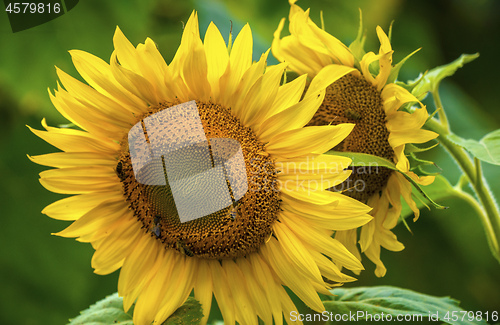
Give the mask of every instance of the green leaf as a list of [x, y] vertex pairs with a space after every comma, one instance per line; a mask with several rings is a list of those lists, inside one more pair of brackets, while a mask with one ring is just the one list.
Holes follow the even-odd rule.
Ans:
[[[98, 302], [82, 312], [80, 315], [70, 321], [69, 325], [113, 325], [117, 324], [122, 325], [133, 325], [133, 307], [126, 313], [123, 309], [123, 299], [116, 293]], [[173, 313], [162, 325], [195, 325], [199, 324], [203, 315], [201, 304], [196, 299], [189, 297], [186, 302]]]
[[[425, 187], [425, 191], [427, 195], [433, 198], [433, 200], [438, 201], [455, 196], [455, 190], [453, 187], [445, 177], [441, 175], [437, 175], [433, 183]], [[401, 220], [413, 214], [413, 212], [407, 204], [403, 200], [403, 208], [401, 214]], [[419, 209], [426, 207], [425, 203], [421, 200], [418, 199], [414, 201]], [[415, 197], [420, 198], [421, 196], [419, 192], [414, 189], [412, 193]]]
[[340, 152], [331, 150], [326, 153], [332, 155], [348, 157], [352, 160], [351, 166], [360, 167], [375, 167], [373, 166], [384, 167], [398, 171], [395, 164], [389, 160], [385, 158], [377, 156], [367, 154], [363, 153], [349, 152]]
[[364, 35], [363, 27], [363, 23], [362, 12], [360, 8], [360, 20], [359, 27], [356, 39], [349, 45], [349, 48], [351, 52], [354, 56], [358, 64], [361, 60], [364, 55], [365, 55], [364, 46], [366, 39], [366, 35]]
[[188, 297], [187, 301], [172, 314], [162, 325], [199, 325], [203, 316], [202, 307], [200, 303], [195, 299], [191, 297]]
[[432, 92], [436, 90], [443, 79], [447, 77], [451, 76], [460, 68], [465, 64], [470, 62], [479, 57], [479, 52], [474, 54], [462, 54], [459, 58], [448, 64], [437, 67], [431, 70], [425, 74], [415, 86], [411, 93], [416, 97], [420, 98], [428, 92]]
[[[415, 323], [425, 320], [434, 321], [439, 321], [451, 324], [458, 324], [462, 325], [475, 324], [488, 324], [484, 321], [478, 321], [470, 322], [464, 310], [459, 307], [459, 302], [448, 297], [436, 297], [408, 290], [390, 286], [379, 286], [375, 287], [338, 288], [331, 291], [336, 296], [330, 297], [329, 301], [324, 301], [324, 305], [330, 317], [331, 323], [334, 324], [336, 314], [351, 316], [346, 319], [358, 322], [369, 323], [382, 322], [389, 321], [389, 317], [393, 322], [397, 320], [398, 315], [423, 315], [420, 319], [412, 318]], [[384, 315], [384, 321], [377, 317], [381, 317]]]
[[408, 55], [399, 62], [392, 68], [389, 76], [387, 82], [387, 84], [392, 83], [394, 83], [397, 79], [401, 68], [407, 60], [417, 52], [421, 49], [419, 48]]
[[[419, 174], [436, 176], [440, 174], [441, 174], [442, 170], [437, 164], [431, 161], [425, 160], [418, 158], [413, 152], [409, 154], [408, 159], [411, 167], [410, 170], [413, 171], [417, 170], [421, 173]], [[430, 167], [431, 165], [435, 171], [431, 172], [426, 170], [426, 167]]]
[[469, 139], [464, 139], [454, 134], [451, 134], [447, 136], [449, 140], [458, 145], [466, 149], [473, 155], [477, 158], [488, 163], [496, 165], [500, 165], [500, 129], [492, 132], [483, 137], [480, 141]]
[[436, 142], [436, 143], [428, 147], [422, 147], [424, 148], [419, 147], [414, 144], [409, 143], [405, 145], [405, 153], [415, 153], [424, 152], [434, 148], [439, 145], [439, 142]]
[[358, 167], [366, 167], [370, 168], [377, 167], [383, 167], [388, 168], [401, 173], [413, 186], [417, 191], [435, 207], [439, 209], [447, 209], [447, 207], [439, 205], [431, 199], [418, 183], [417, 183], [410, 177], [406, 174], [397, 169], [396, 165], [392, 162], [384, 158], [363, 153], [343, 152], [332, 151], [328, 151], [327, 154], [349, 157], [352, 161], [351, 166]]
[[132, 316], [132, 309], [127, 313], [124, 312], [123, 307], [123, 299], [116, 293], [107, 297], [86, 309], [87, 310], [82, 311], [80, 315], [70, 321], [69, 325], [105, 325], [110, 324], [133, 325]]

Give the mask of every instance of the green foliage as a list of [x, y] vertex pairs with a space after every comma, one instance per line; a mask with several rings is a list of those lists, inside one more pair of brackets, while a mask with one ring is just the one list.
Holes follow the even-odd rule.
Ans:
[[[448, 179], [441, 175], [437, 175], [433, 183], [425, 187], [425, 191], [427, 195], [433, 198], [434, 200], [439, 202], [447, 198], [452, 197], [456, 195], [456, 191], [450, 183]], [[401, 215], [401, 220], [413, 214], [413, 212], [407, 204], [403, 204], [403, 209]], [[415, 202], [420, 210], [421, 209], [427, 207], [423, 200], [416, 200]], [[420, 193], [415, 189], [412, 190], [412, 196], [420, 198]]]
[[391, 70], [390, 74], [388, 78], [387, 83], [392, 83], [396, 82], [397, 79], [400, 71], [402, 67], [409, 58], [411, 57], [421, 49], [417, 49], [408, 55], [396, 64]]
[[500, 165], [500, 129], [490, 133], [486, 135], [479, 141], [474, 140], [470, 139], [464, 139], [460, 137], [455, 134], [450, 134], [446, 137], [450, 140], [457, 145], [458, 145], [468, 150], [472, 155], [480, 160], [496, 165]]
[[349, 45], [349, 48], [354, 57], [355, 57], [357, 65], [359, 65], [359, 62], [365, 54], [364, 46], [366, 39], [366, 35], [364, 34], [363, 25], [362, 11], [360, 9], [360, 20], [358, 32], [356, 39]]
[[127, 313], [124, 312], [123, 307], [123, 299], [116, 293], [107, 297], [86, 309], [87, 310], [82, 311], [80, 315], [70, 321], [69, 325], [103, 325], [110, 324], [133, 325], [132, 316], [132, 309]]
[[[132, 314], [133, 316], [133, 306], [127, 313], [123, 309], [123, 299], [115, 293], [98, 302], [82, 312], [80, 315], [70, 321], [69, 325], [110, 325], [114, 324], [125, 325], [133, 325]], [[187, 301], [172, 314], [162, 325], [198, 325], [203, 315], [201, 305], [196, 299], [189, 297]]]
[[397, 169], [396, 165], [392, 162], [384, 158], [363, 153], [343, 152], [329, 151], [328, 154], [349, 157], [352, 161], [351, 166], [360, 167], [371, 167], [375, 166], [388, 168], [401, 173], [413, 186], [417, 191], [435, 207], [439, 209], [446, 209], [447, 207], [442, 206], [438, 204], [423, 190], [422, 186], [416, 182], [410, 177], [406, 174]]
[[351, 166], [355, 166], [357, 167], [364, 166], [369, 167], [374, 166], [385, 167], [397, 171], [396, 165], [392, 162], [382, 157], [367, 154], [363, 153], [349, 152], [344, 152], [330, 151], [326, 153], [332, 155], [348, 157], [352, 160]]
[[187, 301], [172, 314], [162, 325], [195, 325], [199, 324], [203, 315], [202, 307], [200, 303], [196, 299], [189, 297]]
[[435, 92], [438, 88], [441, 81], [445, 78], [451, 76], [460, 68], [464, 66], [464, 64], [468, 63], [474, 60], [479, 57], [479, 53], [474, 54], [462, 54], [459, 58], [452, 62], [448, 64], [437, 67], [424, 74], [423, 78], [419, 78], [418, 81], [414, 85], [412, 92], [412, 94], [418, 98], [420, 98], [428, 92]]
[[[233, 2], [214, 0], [202, 0], [181, 2], [124, 0], [118, 3], [89, 0], [79, 3], [69, 14], [34, 29], [12, 34], [7, 19], [0, 20], [0, 28], [5, 46], [1, 49], [0, 76], [1, 147], [0, 170], [3, 176], [1, 189], [3, 221], [0, 234], [5, 244], [0, 250], [0, 269], [2, 293], [0, 301], [3, 308], [0, 324], [62, 324], [79, 310], [116, 288], [118, 272], [107, 276], [92, 274], [90, 263], [93, 247], [70, 240], [49, 235], [69, 225], [41, 215], [40, 209], [63, 196], [47, 192], [38, 182], [37, 173], [46, 168], [29, 163], [25, 154], [42, 154], [56, 150], [30, 134], [23, 125], [39, 126], [41, 117], [47, 117], [51, 125], [66, 122], [54, 108], [47, 95], [47, 88], [56, 88], [55, 64], [79, 79], [67, 51], [74, 48], [88, 51], [108, 61], [112, 48], [111, 41], [114, 29], [118, 24], [135, 46], [149, 35], [157, 44], [168, 63], [179, 44], [182, 26], [193, 9], [199, 10], [201, 35], [212, 19], [226, 37], [231, 24], [250, 22], [255, 38], [262, 42], [254, 47], [255, 54], [270, 47], [272, 36], [280, 18], [288, 15], [289, 6], [287, 1], [246, 0]], [[407, 62], [399, 75], [413, 79], [418, 73], [444, 61], [449, 55], [465, 48], [481, 52], [482, 56], [472, 69], [464, 69], [463, 75], [442, 87], [444, 101], [451, 109], [450, 120], [458, 134], [479, 139], [485, 131], [498, 128], [497, 94], [495, 90], [498, 66], [495, 62], [498, 44], [484, 41], [479, 35], [487, 29], [492, 36], [498, 34], [499, 29], [491, 10], [497, 3], [493, 0], [478, 3], [448, 2], [445, 7], [427, 3], [386, 0], [382, 1], [337, 2], [300, 0], [299, 4], [305, 9], [311, 7], [312, 18], [319, 23], [319, 11], [324, 10], [326, 30], [346, 43], [355, 38], [358, 25], [358, 7], [363, 10], [368, 49], [376, 52], [379, 45], [374, 29], [377, 24], [386, 29], [390, 20], [395, 19], [393, 42], [396, 59], [420, 46], [424, 49]], [[370, 277], [371, 271], [364, 271], [359, 281], [366, 285], [400, 282], [399, 286], [431, 289], [437, 294], [451, 294], [463, 301], [463, 306], [473, 310], [498, 308], [499, 267], [488, 253], [483, 234], [473, 213], [457, 200], [451, 200], [454, 205], [452, 213], [426, 214], [415, 225], [415, 236], [401, 240], [408, 247], [400, 254], [386, 254], [384, 261], [390, 270], [384, 279]], [[457, 172], [454, 162], [432, 157], [444, 170], [447, 178], [453, 179]], [[433, 185], [425, 187], [426, 194], [438, 201], [449, 196], [440, 197], [438, 182], [447, 180], [439, 176]], [[485, 166], [485, 178], [493, 180], [500, 176], [497, 166]], [[408, 265], [427, 265], [433, 266], [415, 274]], [[492, 191], [498, 193], [500, 183], [491, 181]], [[439, 19], [442, 9], [446, 7], [446, 19]], [[435, 275], [436, 269], [446, 273], [445, 277]], [[398, 238], [410, 235], [403, 231]], [[433, 149], [430, 155], [441, 152]], [[443, 28], [454, 31], [447, 34]], [[411, 245], [420, 248], [411, 251]]]
[[[328, 301], [324, 301], [325, 308], [329, 313], [338, 314], [353, 314], [364, 315], [356, 321], [366, 321], [366, 316], [371, 315], [391, 315], [393, 322], [398, 315], [422, 315], [424, 319], [435, 321], [439, 320], [449, 324], [488, 324], [480, 320], [469, 321], [467, 316], [463, 317], [467, 313], [458, 306], [459, 302], [448, 297], [436, 297], [415, 292], [410, 290], [389, 286], [374, 286], [376, 287], [340, 288], [332, 290], [333, 295]], [[459, 315], [457, 320], [453, 320], [453, 311], [455, 311], [454, 315]]]

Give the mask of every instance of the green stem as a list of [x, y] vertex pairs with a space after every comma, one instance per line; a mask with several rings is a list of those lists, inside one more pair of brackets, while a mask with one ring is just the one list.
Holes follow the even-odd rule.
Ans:
[[436, 86], [434, 90], [431, 92], [433, 97], [441, 125], [444, 127], [448, 134], [449, 132], [450, 134], [450, 127], [448, 119], [446, 113], [443, 108], [441, 100], [439, 94], [438, 90], [438, 86]]
[[497, 236], [495, 236], [495, 228], [488, 216], [487, 212], [483, 208], [479, 203], [472, 195], [468, 193], [463, 191], [456, 186], [454, 195], [468, 203], [477, 213], [479, 216], [486, 233], [489, 246], [495, 258], [500, 261], [500, 257], [497, 253], [500, 251], [500, 247]]
[[462, 174], [460, 178], [455, 187], [455, 189], [459, 189], [462, 190], [465, 186], [469, 184], [469, 180], [467, 176], [464, 174]]
[[[479, 200], [479, 202], [468, 194], [462, 191], [457, 191], [464, 200], [471, 204], [478, 213], [484, 226], [489, 245], [495, 258], [500, 262], [500, 213], [484, 179], [481, 170], [479, 161], [476, 158], [476, 164], [474, 164], [465, 149], [455, 144], [446, 137], [450, 134], [449, 129], [440, 117], [440, 122], [433, 118], [427, 121], [426, 126], [431, 130], [439, 134], [438, 140], [447, 150], [455, 160], [468, 179]], [[439, 96], [435, 96], [436, 106], [440, 104]]]

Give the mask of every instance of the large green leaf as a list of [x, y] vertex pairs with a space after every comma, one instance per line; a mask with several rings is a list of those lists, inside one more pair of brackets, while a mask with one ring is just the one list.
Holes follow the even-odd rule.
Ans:
[[372, 166], [385, 167], [397, 171], [396, 165], [388, 159], [381, 157], [363, 153], [349, 152], [328, 151], [327, 154], [347, 157], [352, 160], [351, 166], [362, 167], [374, 167]]
[[196, 299], [189, 297], [187, 301], [172, 314], [162, 325], [199, 325], [203, 316], [202, 307], [200, 303]]
[[454, 134], [451, 134], [447, 136], [449, 140], [458, 145], [465, 148], [475, 157], [483, 161], [496, 165], [500, 165], [500, 129], [492, 132], [483, 137], [480, 141], [469, 139], [464, 139]]
[[413, 186], [417, 191], [435, 207], [439, 209], [446, 209], [447, 207], [442, 206], [436, 203], [422, 188], [422, 187], [406, 174], [397, 169], [396, 165], [392, 162], [384, 158], [363, 153], [346, 152], [328, 151], [327, 154], [349, 157], [352, 161], [351, 166], [358, 167], [367, 167], [371, 168], [375, 166], [388, 168], [401, 173]]
[[124, 312], [123, 307], [123, 299], [116, 293], [107, 297], [86, 309], [87, 310], [82, 311], [80, 315], [70, 321], [69, 325], [105, 325], [110, 324], [133, 325], [132, 316], [132, 309], [127, 313]]
[[[133, 316], [133, 307], [126, 313], [123, 309], [123, 299], [116, 293], [98, 302], [82, 312], [80, 315], [70, 321], [69, 325], [113, 325], [117, 324], [122, 325], [133, 325], [132, 314]], [[187, 301], [172, 314], [162, 325], [194, 325], [199, 324], [203, 315], [201, 305], [198, 301], [191, 297], [189, 297]]]
[[436, 297], [408, 290], [390, 286], [379, 286], [375, 287], [337, 288], [331, 292], [335, 295], [324, 301], [324, 305], [329, 315], [330, 324], [336, 322], [335, 315], [338, 318], [344, 316], [344, 320], [351, 321], [358, 323], [372, 323], [390, 321], [397, 321], [397, 316], [402, 317], [401, 321], [410, 320], [410, 316], [405, 320], [404, 315], [414, 315], [412, 320], [416, 323], [424, 320], [433, 321], [439, 321], [451, 324], [488, 324], [484, 321], [476, 318], [470, 319], [468, 313], [459, 307], [459, 302], [448, 297]]
[[415, 83], [412, 91], [412, 94], [418, 98], [420, 98], [428, 92], [432, 92], [436, 90], [442, 80], [447, 77], [451, 76], [460, 68], [465, 64], [470, 62], [479, 57], [479, 52], [474, 54], [462, 54], [459, 58], [448, 64], [436, 67], [428, 72]]

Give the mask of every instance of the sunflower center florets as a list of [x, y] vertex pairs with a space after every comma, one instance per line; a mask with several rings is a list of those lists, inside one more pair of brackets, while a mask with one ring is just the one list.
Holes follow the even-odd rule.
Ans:
[[[353, 130], [347, 138], [333, 149], [344, 152], [354, 152], [365, 153], [386, 158], [392, 161], [394, 154], [393, 150], [388, 141], [389, 133], [386, 126], [386, 117], [380, 92], [364, 79], [351, 75], [346, 75], [335, 82], [327, 88], [324, 101], [311, 121], [308, 125], [336, 125], [342, 123], [352, 123], [356, 124]], [[370, 196], [379, 191], [385, 186], [391, 173], [389, 169], [372, 164], [368, 166], [352, 167], [352, 175], [341, 185], [334, 188], [334, 190], [342, 190], [347, 195], [361, 201], [366, 201]]]
[[[276, 174], [274, 163], [251, 129], [243, 126], [230, 110], [212, 103], [194, 102], [179, 104], [166, 102], [150, 109], [129, 132], [122, 145], [123, 150], [116, 169], [130, 207], [147, 232], [160, 241], [168, 248], [172, 248], [186, 255], [213, 259], [234, 258], [254, 252], [271, 236], [271, 226], [276, 219], [280, 206], [279, 192], [275, 190]], [[191, 115], [186, 113], [190, 103], [195, 107]]]

